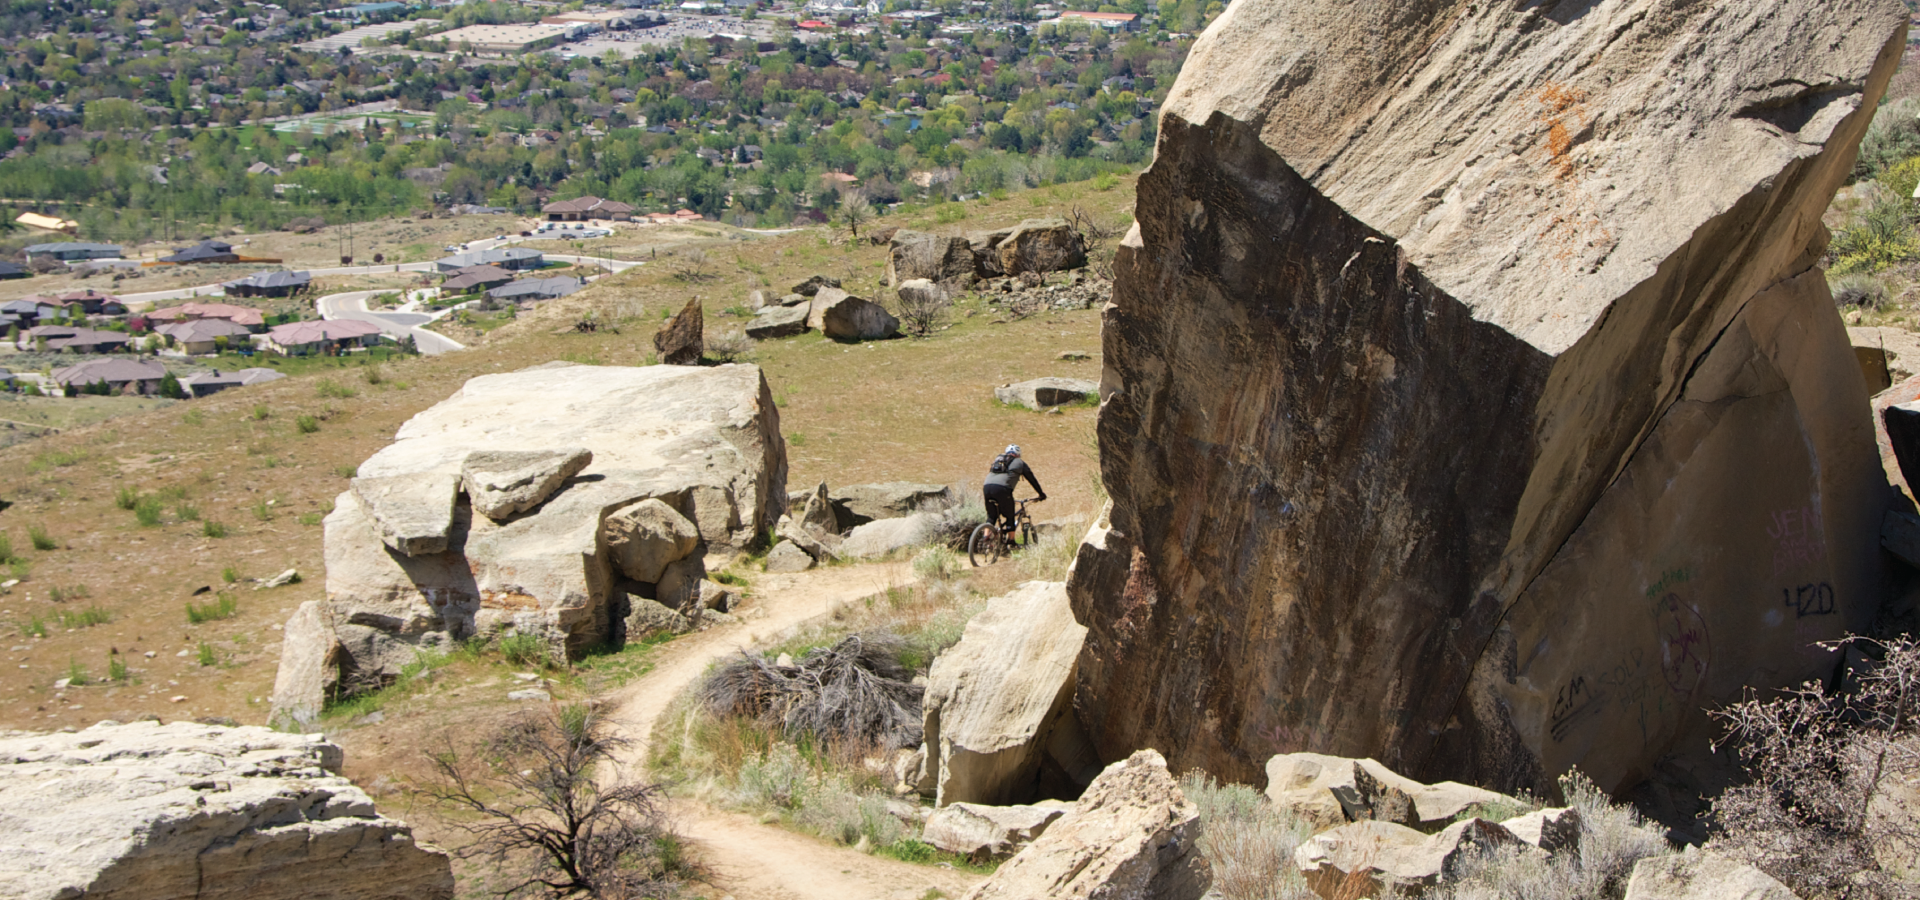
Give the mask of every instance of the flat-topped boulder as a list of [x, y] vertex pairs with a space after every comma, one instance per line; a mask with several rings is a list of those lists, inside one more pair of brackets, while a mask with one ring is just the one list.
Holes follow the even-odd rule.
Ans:
[[386, 546], [408, 556], [423, 556], [445, 552], [453, 529], [454, 512], [463, 479], [458, 474], [440, 473], [435, 475], [375, 478], [357, 477], [350, 482], [352, 492], [374, 522]]
[[767, 340], [795, 336], [809, 331], [808, 318], [810, 310], [807, 298], [796, 295], [791, 295], [799, 299], [797, 305], [770, 306], [763, 309], [744, 329], [749, 338], [757, 340]]
[[1710, 709], [1762, 688], [1829, 675], [1838, 660], [1815, 643], [1869, 626], [1886, 579], [1877, 538], [1890, 492], [1876, 459], [1865, 384], [1819, 265], [1829, 239], [1821, 222], [1904, 50], [1906, 8], [1890, 0], [1619, 0], [1582, 4], [1240, 0], [1198, 38], [1162, 110], [1154, 164], [1138, 181], [1134, 227], [1116, 251], [1114, 292], [1103, 314], [1099, 451], [1111, 525], [1081, 548], [1069, 586], [1077, 620], [1089, 628], [1074, 706], [1104, 758], [1155, 746], [1176, 768], [1259, 785], [1268, 756], [1302, 750], [1376, 760], [1413, 778], [1552, 794], [1556, 776], [1576, 766], [1610, 792], [1632, 786], [1671, 753], [1708, 753]]
[[995, 398], [1002, 403], [1042, 411], [1065, 404], [1083, 402], [1090, 398], [1097, 398], [1099, 393], [1099, 383], [1091, 380], [1049, 376], [1000, 386], [995, 389]]
[[443, 851], [415, 842], [409, 825], [381, 815], [368, 795], [338, 773], [343, 751], [318, 735], [281, 733], [265, 728], [142, 721], [124, 725], [105, 723], [72, 733], [0, 732], [0, 894], [21, 900], [69, 900], [83, 896], [139, 900], [451, 900], [455, 886], [449, 858]]
[[950, 485], [895, 481], [869, 484], [844, 485], [829, 491], [829, 497], [839, 530], [850, 529], [878, 519], [901, 518], [920, 512], [936, 512], [959, 506], [959, 499]]
[[[771, 393], [759, 368], [745, 364], [713, 367], [544, 367], [471, 379], [455, 395], [407, 421], [390, 444], [358, 466], [365, 479], [463, 479], [466, 491], [453, 501], [445, 551], [408, 556], [391, 550], [373, 513], [354, 490], [342, 494], [325, 522], [326, 606], [319, 617], [345, 648], [337, 653], [283, 651], [283, 657], [310, 666], [333, 659], [349, 689], [389, 682], [420, 647], [438, 647], [510, 631], [536, 635], [559, 657], [614, 639], [628, 593], [649, 597], [673, 563], [692, 555], [736, 552], [776, 525], [786, 502], [786, 454]], [[310, 691], [276, 701], [276, 715], [318, 707]], [[282, 673], [287, 685], [325, 685], [325, 675]]]

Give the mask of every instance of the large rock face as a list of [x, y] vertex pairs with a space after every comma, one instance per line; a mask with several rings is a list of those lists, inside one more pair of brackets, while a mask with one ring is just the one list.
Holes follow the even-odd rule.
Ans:
[[[665, 575], [682, 556], [741, 549], [777, 522], [786, 498], [786, 453], [769, 387], [757, 366], [714, 367], [545, 367], [472, 379], [456, 395], [407, 421], [391, 444], [358, 467], [363, 478], [434, 478], [461, 473], [471, 457], [494, 462], [480, 468], [512, 470], [468, 481], [507, 489], [503, 497], [540, 486], [529, 506], [489, 506], [497, 520], [450, 494], [452, 524], [443, 553], [410, 555], [388, 542], [356, 492], [343, 493], [325, 523], [327, 609], [315, 612], [342, 644], [340, 653], [283, 651], [283, 659], [308, 666], [336, 658], [347, 687], [392, 679], [416, 649], [508, 630], [540, 635], [560, 655], [613, 639], [628, 593], [651, 598], [657, 585], [636, 580], [639, 575]], [[275, 714], [299, 721], [316, 698], [287, 696]], [[318, 673], [282, 673], [281, 685], [324, 684]], [[562, 465], [514, 468], [546, 451]], [[697, 547], [685, 540], [686, 525], [697, 534]], [[637, 509], [651, 499], [669, 508]]]
[[1875, 456], [1864, 386], [1816, 262], [1828, 239], [1820, 220], [1904, 45], [1904, 10], [1887, 0], [1608, 0], [1584, 4], [1248, 0], [1232, 5], [1196, 44], [1164, 111], [1156, 163], [1139, 182], [1136, 230], [1122, 243], [1105, 323], [1101, 463], [1112, 515], [1083, 545], [1069, 588], [1077, 619], [1089, 627], [1075, 706], [1105, 758], [1153, 745], [1182, 770], [1259, 783], [1267, 756], [1302, 750], [1376, 759], [1411, 776], [1551, 792], [1553, 777], [1575, 763], [1608, 789], [1637, 781], [1664, 752], [1704, 742], [1704, 707], [1733, 698], [1740, 684], [1783, 684], [1824, 672], [1832, 659], [1809, 644], [1868, 623], [1884, 574], [1874, 540], [1888, 492]]
[[73, 734], [0, 734], [0, 894], [22, 900], [69, 900], [83, 896], [134, 900], [432, 900], [454, 897], [454, 880], [447, 854], [414, 841], [409, 825], [381, 816], [366, 793], [332, 772], [342, 763], [341, 749], [315, 735], [284, 734], [257, 727], [230, 728], [189, 723], [138, 722], [127, 725], [104, 723]]

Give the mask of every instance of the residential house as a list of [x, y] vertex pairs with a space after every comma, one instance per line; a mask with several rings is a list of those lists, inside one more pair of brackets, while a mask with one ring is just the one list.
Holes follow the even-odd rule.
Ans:
[[238, 262], [239, 258], [229, 243], [209, 239], [193, 247], [181, 249], [173, 254], [161, 258], [159, 262], [175, 264], [213, 263], [229, 263]]
[[64, 262], [74, 260], [99, 259], [116, 259], [122, 257], [123, 251], [120, 245], [81, 242], [58, 242], [30, 245], [24, 249], [30, 261], [36, 257], [45, 257]]
[[223, 283], [222, 287], [228, 295], [247, 297], [262, 296], [273, 297], [285, 297], [307, 288], [312, 283], [309, 272], [264, 271], [252, 274], [240, 279]]
[[131, 394], [152, 395], [158, 392], [160, 382], [166, 374], [165, 368], [158, 362], [126, 359], [97, 359], [53, 370], [51, 379], [62, 386], [72, 385], [82, 387], [103, 382], [116, 394]]
[[252, 175], [267, 175], [278, 176], [283, 174], [281, 170], [272, 166], [265, 162], [257, 162], [248, 167], [247, 172]]
[[554, 277], [550, 278], [530, 278], [506, 284], [488, 291], [487, 296], [492, 302], [524, 304], [566, 296], [581, 289], [585, 285], [580, 279], [572, 277]]
[[578, 198], [548, 204], [541, 209], [549, 221], [583, 221], [591, 219], [626, 219], [634, 214], [634, 208], [627, 204], [584, 195]]
[[36, 349], [44, 337], [47, 350], [53, 352], [92, 353], [108, 353], [127, 349], [130, 339], [124, 332], [100, 331], [70, 326], [39, 325], [23, 331], [16, 346], [22, 349]]
[[1113, 13], [1067, 10], [1061, 12], [1057, 18], [1041, 22], [1040, 24], [1056, 24], [1066, 21], [1078, 21], [1112, 30], [1135, 31], [1138, 26], [1138, 15], [1130, 13]]
[[276, 326], [269, 330], [263, 343], [266, 349], [288, 356], [300, 356], [329, 353], [378, 344], [381, 332], [377, 325], [357, 320], [338, 319], [333, 320], [297, 322]]
[[[157, 321], [180, 321], [196, 319], [224, 319], [257, 332], [265, 327], [264, 315], [260, 310], [226, 304], [189, 302], [180, 306], [153, 311], [146, 314], [147, 319]], [[0, 306], [0, 312], [5, 312], [4, 308]]]
[[494, 288], [512, 281], [514, 277], [513, 272], [491, 265], [480, 265], [462, 268], [450, 273], [448, 278], [440, 285], [442, 294], [469, 293]]
[[54, 318], [63, 315], [64, 311], [36, 295], [27, 299], [11, 301], [0, 304], [0, 315], [9, 316], [22, 325], [29, 326], [36, 324], [38, 320]]
[[103, 315], [112, 316], [125, 315], [128, 309], [117, 296], [89, 288], [82, 290], [63, 293], [48, 299], [55, 305], [66, 308], [70, 308], [78, 304], [86, 315]]
[[30, 277], [31, 273], [20, 265], [8, 262], [0, 262], [0, 280], [25, 278]]
[[190, 355], [206, 355], [220, 352], [220, 338], [226, 338], [228, 347], [250, 348], [252, 333], [247, 327], [225, 319], [208, 318], [181, 321], [162, 324], [153, 329], [156, 333], [168, 336], [177, 348]]
[[518, 247], [507, 247], [461, 253], [437, 260], [436, 267], [443, 275], [472, 266], [490, 265], [510, 270], [521, 271], [541, 268], [545, 263], [544, 254], [537, 250]]
[[253, 367], [224, 373], [217, 369], [209, 373], [198, 373], [179, 379], [182, 388], [193, 398], [199, 398], [231, 388], [247, 386], [279, 380], [286, 377], [283, 373], [266, 368]]

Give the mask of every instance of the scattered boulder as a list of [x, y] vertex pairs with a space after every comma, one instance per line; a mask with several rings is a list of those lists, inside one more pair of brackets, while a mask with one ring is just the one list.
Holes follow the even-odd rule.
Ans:
[[300, 605], [284, 626], [280, 662], [271, 696], [271, 707], [275, 714], [274, 726], [291, 729], [309, 729], [317, 722], [327, 700], [336, 689], [339, 678], [339, 643], [327, 618], [329, 608], [321, 601], [308, 600]]
[[894, 482], [842, 486], [829, 495], [839, 529], [850, 529], [879, 519], [900, 518], [921, 512], [943, 511], [960, 505], [960, 500], [951, 486], [898, 481]]
[[811, 297], [807, 295], [798, 293], [789, 293], [781, 297], [778, 302], [780, 306], [787, 307], [801, 306], [810, 303]]
[[626, 641], [641, 640], [657, 634], [684, 634], [692, 629], [691, 621], [681, 612], [650, 599], [628, 595], [629, 610], [624, 619], [624, 637]]
[[745, 333], [750, 339], [767, 340], [794, 336], [805, 333], [810, 330], [807, 322], [810, 308], [804, 306], [778, 306], [766, 308], [746, 326]]
[[[1087, 636], [1074, 708], [1103, 755], [1159, 747], [1175, 767], [1251, 784], [1277, 740], [1379, 761], [1413, 777], [1546, 793], [1574, 765], [1609, 792], [1635, 784], [1746, 689], [1790, 685], [1832, 673], [1836, 657], [1810, 645], [1869, 627], [1888, 577], [1877, 538], [1889, 495], [1861, 414], [1868, 396], [1819, 263], [1829, 238], [1813, 225], [1851, 174], [1858, 144], [1899, 64], [1907, 10], [1884, 0], [1710, 0], [1672, 20], [1642, 0], [1542, 20], [1540, 7], [1479, 3], [1471, 16], [1387, 12], [1367, 0], [1241, 0], [1198, 37], [1162, 109], [1154, 162], [1138, 181], [1135, 225], [1116, 250], [1114, 290], [1102, 317], [1103, 407], [1096, 428], [1112, 526], [1080, 549], [1068, 589]], [[1790, 602], [1761, 619], [1752, 603], [1787, 588]]]
[[815, 558], [805, 550], [790, 541], [782, 541], [774, 546], [769, 552], [764, 562], [764, 571], [771, 573], [789, 573], [806, 571], [815, 565]]
[[966, 900], [1032, 900], [1036, 898], [1145, 898], [1149, 900], [1200, 900], [1212, 882], [1210, 866], [1196, 845], [1201, 831], [1197, 807], [1182, 794], [1158, 752], [1143, 749], [1101, 771], [1075, 805], [1073, 812], [1051, 823], [1039, 837], [966, 895]]
[[1038, 838], [1052, 822], [1071, 811], [1072, 804], [1055, 804], [996, 806], [967, 803], [955, 803], [935, 810], [925, 823], [920, 840], [938, 849], [978, 859], [1008, 857]]
[[1374, 896], [1389, 888], [1414, 896], [1454, 876], [1462, 862], [1493, 847], [1519, 842], [1503, 826], [1476, 817], [1455, 823], [1432, 836], [1395, 823], [1369, 820], [1351, 823], [1314, 836], [1295, 849], [1295, 863], [1311, 889], [1327, 900]]
[[1014, 276], [1029, 272], [1042, 273], [1081, 268], [1087, 264], [1086, 248], [1080, 235], [1062, 218], [1048, 218], [1023, 221], [990, 247], [996, 274]]
[[692, 555], [669, 564], [663, 572], [656, 586], [656, 600], [670, 609], [693, 610], [700, 608], [701, 588], [706, 576], [704, 556]]
[[813, 297], [823, 288], [839, 288], [842, 282], [838, 279], [821, 275], [815, 275], [795, 285], [792, 290], [793, 294], [809, 298]]
[[1742, 900], [1798, 900], [1797, 896], [1786, 886], [1757, 868], [1709, 851], [1690, 850], [1686, 853], [1645, 858], [1636, 863], [1625, 893], [1625, 900], [1722, 900], [1727, 897]]
[[852, 559], [877, 559], [899, 551], [927, 544], [939, 534], [941, 517], [935, 514], [921, 513], [902, 518], [876, 520], [857, 527], [848, 532], [838, 549], [838, 555]]
[[[514, 632], [537, 636], [558, 657], [616, 639], [630, 582], [607, 542], [606, 519], [649, 499], [659, 500], [693, 525], [703, 546], [715, 554], [739, 552], [775, 525], [785, 505], [786, 452], [770, 390], [757, 366], [726, 365], [714, 367], [546, 367], [472, 378], [451, 398], [409, 419], [391, 444], [357, 467], [366, 478], [457, 476], [467, 471], [471, 503], [457, 505], [446, 552], [411, 557], [391, 551], [354, 491], [342, 492], [325, 522], [326, 616], [341, 650], [334, 658], [343, 685], [357, 688], [390, 681], [421, 649]], [[530, 457], [487, 457], [504, 445], [560, 462], [538, 467], [538, 478], [506, 477]], [[286, 636], [283, 660], [325, 659], [324, 644], [301, 649], [297, 628]], [[498, 521], [485, 514], [495, 492], [508, 508], [530, 501], [533, 505]], [[588, 460], [570, 478], [573, 458]], [[312, 683], [311, 671], [289, 683]]]
[[704, 353], [704, 326], [703, 311], [697, 297], [689, 299], [681, 311], [673, 316], [666, 326], [654, 335], [653, 341], [661, 363], [669, 365], [696, 366], [700, 364]]
[[[1029, 582], [992, 601], [966, 625], [961, 641], [933, 660], [923, 701], [923, 732], [938, 805], [960, 802], [995, 804], [1027, 802], [1038, 792], [1051, 746], [1069, 744], [1075, 727], [1071, 707], [1076, 661], [1086, 631], [1073, 620], [1062, 582]], [[1076, 777], [1083, 773], [1089, 760], [1053, 760], [1052, 766]]]
[[141, 721], [128, 724], [103, 723], [74, 733], [8, 733], [0, 738], [0, 860], [8, 896], [31, 900], [64, 900], [81, 896], [221, 900], [452, 900], [455, 884], [447, 854], [415, 841], [409, 825], [380, 815], [370, 797], [338, 773], [344, 753], [318, 735], [281, 733], [266, 728]]
[[711, 580], [702, 580], [698, 586], [698, 604], [701, 609], [724, 613], [731, 612], [737, 604], [740, 597], [738, 593]]
[[537, 506], [592, 462], [593, 453], [585, 448], [570, 447], [554, 450], [482, 450], [471, 453], [464, 459], [461, 477], [464, 489], [476, 511], [496, 521], [502, 521]]
[[1388, 821], [1427, 831], [1435, 831], [1476, 806], [1517, 804], [1513, 797], [1455, 782], [1427, 785], [1396, 773], [1373, 759], [1351, 759], [1307, 752], [1272, 756], [1266, 764], [1267, 796], [1276, 807], [1322, 828], [1360, 820]]
[[921, 279], [937, 283], [957, 282], [964, 286], [972, 284], [976, 271], [975, 253], [966, 238], [902, 230], [895, 233], [889, 244], [888, 284], [897, 288], [907, 281]]
[[828, 338], [857, 341], [886, 339], [899, 334], [899, 320], [879, 304], [857, 297], [846, 295], [822, 305], [822, 297], [816, 297], [815, 306], [819, 316], [819, 328]]
[[1018, 383], [1003, 385], [995, 389], [995, 398], [1005, 404], [1020, 406], [1039, 411], [1069, 403], [1077, 403], [1099, 394], [1099, 383], [1091, 380], [1054, 377], [1044, 377]]
[[692, 554], [699, 544], [699, 533], [694, 524], [666, 503], [656, 498], [649, 498], [623, 508], [609, 515], [603, 528], [608, 550], [616, 566], [628, 577], [640, 582], [658, 583], [669, 565]]
[[1578, 847], [1582, 828], [1582, 819], [1577, 809], [1570, 807], [1537, 810], [1499, 823], [1519, 840], [1551, 854]]
[[747, 295], [745, 305], [747, 309], [757, 311], [769, 305], [769, 298], [765, 290], [750, 290]]
[[777, 535], [799, 546], [817, 561], [824, 562], [836, 559], [841, 552], [842, 540], [838, 533], [836, 517], [827, 492], [827, 485], [822, 481], [807, 497], [798, 520], [784, 518], [776, 529]]
[[351, 489], [374, 521], [385, 544], [396, 551], [409, 556], [422, 556], [445, 552], [453, 526], [454, 511], [461, 490], [460, 477], [450, 474], [438, 474], [427, 477], [354, 478], [350, 483]]

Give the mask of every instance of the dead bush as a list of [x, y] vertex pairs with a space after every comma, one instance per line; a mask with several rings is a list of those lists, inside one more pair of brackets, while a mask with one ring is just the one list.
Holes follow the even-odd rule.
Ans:
[[1712, 843], [1774, 876], [1803, 897], [1888, 898], [1920, 894], [1888, 868], [1909, 868], [1920, 855], [1920, 829], [1915, 826], [1913, 785], [1920, 774], [1920, 738], [1914, 723], [1915, 688], [1920, 688], [1920, 645], [1906, 637], [1885, 641], [1853, 637], [1823, 646], [1844, 650], [1855, 664], [1846, 680], [1834, 690], [1812, 681], [1765, 701], [1750, 691], [1747, 698], [1712, 714], [1728, 728], [1723, 743], [1733, 747], [1750, 781], [1727, 790], [1711, 806], [1718, 829]]
[[722, 364], [735, 362], [748, 357], [754, 351], [754, 343], [738, 330], [731, 330], [716, 336], [709, 336], [704, 339], [704, 355], [706, 359]]
[[944, 287], [936, 286], [932, 290], [904, 288], [896, 292], [901, 323], [904, 330], [915, 337], [926, 337], [939, 329], [946, 321], [953, 305], [950, 294]]
[[451, 823], [476, 839], [457, 853], [525, 867], [521, 880], [502, 895], [573, 894], [577, 891], [594, 898], [629, 898], [669, 893], [689, 872], [657, 803], [660, 787], [620, 782], [597, 771], [627, 742], [605, 733], [599, 714], [586, 704], [559, 706], [512, 721], [473, 755], [463, 756], [451, 747], [430, 756], [437, 779], [422, 788], [427, 796], [468, 813]]
[[915, 746], [921, 741], [921, 701], [924, 689], [909, 682], [912, 675], [899, 661], [907, 643], [897, 636], [882, 632], [851, 634], [830, 647], [815, 648], [794, 664], [784, 667], [759, 656], [743, 653], [711, 674], [701, 689], [701, 703], [715, 716], [740, 716], [778, 724], [789, 740], [809, 739], [844, 746], [870, 746], [891, 750]]

